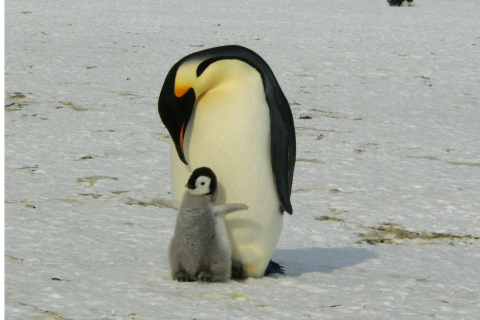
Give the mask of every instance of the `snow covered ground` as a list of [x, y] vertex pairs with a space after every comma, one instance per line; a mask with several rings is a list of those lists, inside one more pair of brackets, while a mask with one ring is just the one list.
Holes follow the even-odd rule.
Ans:
[[[6, 0], [5, 21], [5, 319], [427, 319], [477, 319], [480, 312], [480, 40], [480, 2], [464, 0], [418, 0], [415, 7], [390, 8], [385, 0], [250, 1], [240, 4], [224, 1], [92, 1]], [[167, 71], [182, 56], [201, 49], [226, 44], [240, 44], [255, 50], [270, 64], [292, 106], [297, 130], [297, 160], [292, 197], [295, 214], [284, 218], [284, 229], [273, 259], [285, 267], [288, 275], [216, 284], [178, 283], [170, 279], [166, 249], [174, 231], [174, 211], [151, 204], [152, 197], [169, 197], [169, 137], [157, 114], [157, 98]]]

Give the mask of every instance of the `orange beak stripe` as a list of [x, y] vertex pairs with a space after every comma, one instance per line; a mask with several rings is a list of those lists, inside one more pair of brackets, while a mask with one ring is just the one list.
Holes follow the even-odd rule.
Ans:
[[183, 124], [181, 129], [180, 136], [180, 144], [182, 152], [182, 153], [184, 152], [183, 147], [184, 134], [184, 130], [185, 124]]
[[175, 96], [179, 98], [183, 96], [190, 88], [191, 87], [185, 86], [175, 86], [174, 89]]

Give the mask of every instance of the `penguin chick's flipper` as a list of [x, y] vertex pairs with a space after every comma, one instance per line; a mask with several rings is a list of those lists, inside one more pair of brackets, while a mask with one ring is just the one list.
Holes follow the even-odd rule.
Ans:
[[181, 203], [177, 201], [165, 199], [159, 198], [155, 198], [150, 202], [160, 204], [166, 207], [168, 207], [178, 211], [180, 210], [180, 207]]
[[234, 262], [232, 263], [231, 278], [235, 279], [240, 280], [246, 279], [248, 277], [243, 267], [243, 265], [237, 262]]
[[286, 274], [283, 267], [277, 263], [271, 260], [270, 260], [268, 265], [266, 269], [264, 274], [265, 276], [269, 274], [276, 273], [284, 275], [286, 275]]
[[229, 203], [231, 204], [226, 204], [218, 206], [214, 206], [214, 212], [215, 216], [224, 216], [230, 213], [236, 212], [237, 211], [250, 209], [247, 205], [239, 203]]

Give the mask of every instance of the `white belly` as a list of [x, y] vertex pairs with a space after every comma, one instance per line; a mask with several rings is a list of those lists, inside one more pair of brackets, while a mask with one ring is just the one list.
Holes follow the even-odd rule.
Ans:
[[275, 248], [282, 229], [283, 215], [279, 213], [279, 204], [273, 178], [270, 157], [270, 122], [269, 109], [265, 99], [259, 73], [251, 72], [248, 79], [238, 79], [242, 81], [231, 81], [213, 90], [209, 91], [198, 100], [186, 130], [184, 141], [184, 152], [189, 165], [187, 166], [180, 161], [173, 145], [171, 149], [171, 166], [172, 192], [174, 200], [181, 201], [187, 180], [194, 169], [204, 166], [210, 167], [217, 175], [218, 183], [218, 195], [216, 204], [239, 202], [249, 205], [249, 210], [236, 212], [226, 216], [226, 226], [231, 240], [233, 261], [242, 263], [249, 276], [262, 276]]

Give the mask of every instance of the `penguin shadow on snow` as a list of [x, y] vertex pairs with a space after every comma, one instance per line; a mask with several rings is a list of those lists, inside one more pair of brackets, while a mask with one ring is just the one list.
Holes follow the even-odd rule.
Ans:
[[272, 259], [284, 267], [287, 276], [299, 276], [305, 273], [315, 272], [330, 273], [337, 269], [355, 265], [369, 259], [376, 258], [377, 254], [373, 251], [362, 248], [344, 247], [346, 248], [313, 248], [291, 249], [277, 249]]

